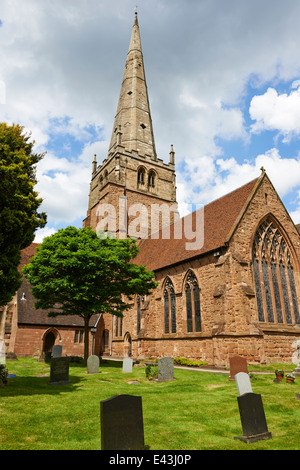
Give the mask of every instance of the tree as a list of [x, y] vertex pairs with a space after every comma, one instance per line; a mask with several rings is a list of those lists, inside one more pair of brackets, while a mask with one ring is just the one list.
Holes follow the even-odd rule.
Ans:
[[90, 228], [78, 229], [74, 227], [67, 227], [44, 239], [43, 243], [37, 248], [37, 253], [23, 269], [23, 273], [32, 287], [32, 292], [37, 301], [34, 307], [44, 309], [50, 309], [49, 316], [66, 315], [77, 315], [83, 318], [85, 331], [84, 358], [86, 362], [88, 355], [88, 343], [89, 322], [92, 315], [107, 312], [117, 316], [123, 316], [123, 312], [130, 307], [126, 301], [134, 294], [146, 295], [158, 285], [153, 279], [153, 272], [147, 271], [145, 267], [136, 265], [131, 261], [138, 254], [138, 248], [135, 241], [131, 239], [98, 238], [97, 234]]
[[35, 170], [35, 165], [43, 158], [44, 154], [37, 154], [33, 152], [34, 142], [29, 142], [31, 134], [23, 134], [23, 127], [16, 125], [9, 126], [5, 123], [0, 123], [0, 249], [0, 306], [5, 305], [10, 301], [21, 284], [21, 276], [18, 270], [21, 257], [21, 250], [27, 247], [34, 240], [34, 233], [37, 228], [46, 225], [46, 215], [37, 211], [42, 201], [34, 189], [36, 182]]

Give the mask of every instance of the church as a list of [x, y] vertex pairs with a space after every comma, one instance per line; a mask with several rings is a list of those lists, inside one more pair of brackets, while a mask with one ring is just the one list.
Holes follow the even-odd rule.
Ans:
[[[95, 156], [92, 166], [88, 211], [82, 225], [121, 238], [136, 237], [140, 250], [133, 262], [153, 271], [158, 286], [149, 296], [136, 296], [122, 319], [107, 314], [96, 315], [91, 324], [91, 349], [94, 354], [118, 357], [143, 358], [169, 356], [201, 360], [216, 366], [228, 366], [230, 357], [236, 355], [244, 356], [250, 363], [297, 362], [297, 348], [300, 343], [300, 225], [295, 225], [263, 168], [257, 178], [183, 218], [179, 218], [176, 197], [175, 154], [172, 144], [167, 164], [157, 156], [155, 145], [137, 14], [134, 21], [120, 94], [107, 157], [99, 166]], [[61, 321], [60, 317], [55, 318], [55, 323], [42, 312], [34, 312], [33, 303], [26, 313], [22, 304], [22, 293], [30, 298], [30, 290], [28, 285], [26, 292], [22, 287], [17, 295], [11, 316], [12, 328], [15, 332], [14, 342], [6, 335], [6, 348], [21, 355], [32, 355], [36, 347], [41, 353], [60, 341], [66, 354], [83, 354], [83, 345], [80, 341], [83, 328], [75, 318]], [[29, 257], [35, 251], [32, 245], [26, 249]]]

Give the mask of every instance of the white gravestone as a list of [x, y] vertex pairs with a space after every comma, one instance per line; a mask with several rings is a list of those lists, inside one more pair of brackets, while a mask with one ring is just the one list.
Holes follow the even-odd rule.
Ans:
[[94, 374], [99, 373], [99, 357], [95, 355], [92, 355], [88, 357], [87, 363], [88, 373], [90, 374]]
[[243, 395], [246, 393], [252, 393], [252, 388], [250, 379], [248, 374], [244, 372], [240, 372], [235, 375], [235, 379], [238, 391], [239, 396]]
[[2, 340], [0, 340], [0, 364], [1, 364], [5, 365], [6, 363], [5, 346], [5, 342]]
[[124, 358], [123, 361], [123, 370], [122, 368], [123, 373], [132, 373], [133, 361], [131, 358]]

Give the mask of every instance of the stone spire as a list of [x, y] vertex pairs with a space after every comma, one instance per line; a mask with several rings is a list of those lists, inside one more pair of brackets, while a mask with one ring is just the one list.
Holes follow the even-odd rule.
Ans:
[[109, 150], [109, 153], [113, 152], [119, 144], [130, 152], [133, 150], [137, 151], [141, 156], [150, 156], [152, 160], [157, 160], [150, 109], [144, 67], [137, 13], [135, 11], [135, 16], [122, 84]]

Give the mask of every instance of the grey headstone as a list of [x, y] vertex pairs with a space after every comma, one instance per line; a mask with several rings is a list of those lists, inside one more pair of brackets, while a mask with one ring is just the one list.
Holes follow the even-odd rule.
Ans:
[[174, 359], [169, 357], [163, 357], [158, 360], [158, 381], [174, 380]]
[[60, 357], [61, 357], [62, 353], [62, 346], [60, 345], [54, 345], [53, 348], [52, 352], [52, 356], [53, 358]]
[[95, 355], [92, 355], [88, 357], [87, 363], [88, 373], [91, 374], [95, 374], [99, 373], [99, 357]]
[[71, 381], [69, 381], [69, 358], [61, 357], [57, 358], [52, 358], [51, 360], [50, 373], [50, 380], [49, 384], [53, 385], [57, 385], [71, 383]]
[[243, 432], [243, 436], [238, 436], [234, 439], [240, 439], [247, 443], [251, 442], [255, 442], [260, 440], [264, 440], [272, 438], [272, 436], [268, 429], [263, 406], [262, 399], [260, 394], [251, 393], [247, 393], [237, 398]]
[[123, 367], [122, 369], [123, 373], [132, 373], [133, 361], [131, 358], [124, 358], [123, 361]]
[[244, 372], [240, 372], [235, 375], [235, 379], [238, 391], [239, 396], [240, 396], [246, 393], [252, 393], [252, 388], [250, 378], [248, 374]]
[[142, 401], [142, 397], [138, 396], [124, 395], [118, 395], [100, 402], [101, 432], [101, 450], [144, 450], [144, 433], [143, 422]]

